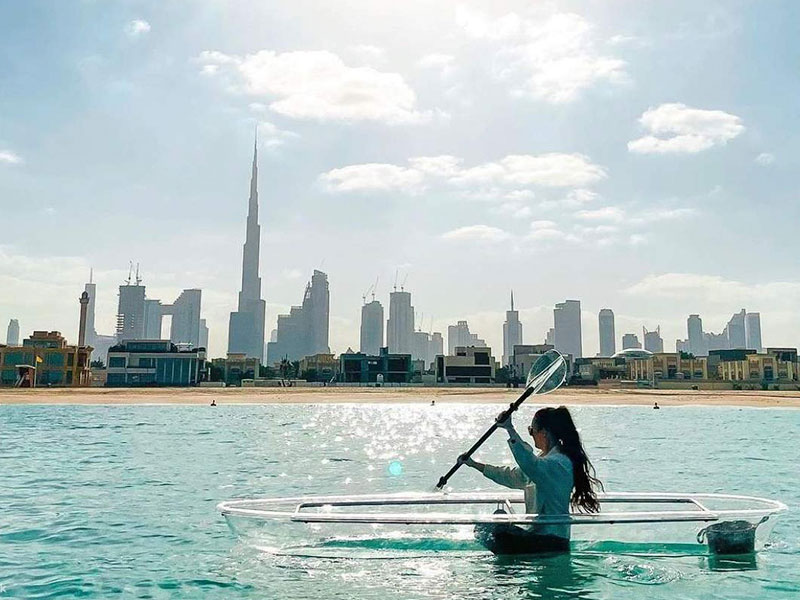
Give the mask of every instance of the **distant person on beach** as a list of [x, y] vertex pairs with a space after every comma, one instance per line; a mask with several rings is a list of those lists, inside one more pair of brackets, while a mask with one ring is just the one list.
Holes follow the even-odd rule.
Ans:
[[212, 400], [210, 406], [217, 406], [215, 399], [212, 398]]
[[654, 402], [654, 404], [653, 409], [657, 409], [656, 410], [660, 409], [660, 408], [657, 402]]
[[[498, 426], [507, 431], [509, 446], [518, 467], [500, 467], [481, 463], [469, 458], [459, 458], [462, 463], [476, 469], [495, 482], [506, 487], [525, 490], [526, 513], [552, 516], [569, 514], [571, 506], [577, 510], [593, 513], [599, 512], [600, 507], [595, 488], [602, 488], [602, 483], [596, 478], [594, 469], [587, 456], [569, 410], [562, 406], [557, 408], [547, 407], [537, 411], [528, 430], [539, 453], [520, 437], [512, 423], [511, 417], [502, 412], [498, 417]], [[476, 525], [476, 538], [495, 554], [532, 554], [546, 552], [564, 552], [569, 550], [570, 524], [535, 524], [530, 529], [508, 524]]]

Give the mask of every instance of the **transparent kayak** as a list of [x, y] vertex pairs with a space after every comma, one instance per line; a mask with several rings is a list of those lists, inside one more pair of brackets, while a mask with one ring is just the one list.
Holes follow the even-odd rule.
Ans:
[[512, 525], [534, 530], [538, 524], [570, 524], [573, 547], [584, 549], [620, 548], [671, 549], [682, 552], [722, 554], [743, 554], [761, 549], [767, 544], [775, 519], [788, 508], [779, 501], [743, 495], [662, 493], [600, 493], [601, 512], [593, 514], [575, 512], [568, 515], [547, 516], [525, 513], [523, 491], [503, 490], [495, 493], [431, 493], [271, 498], [224, 501], [217, 506], [236, 533], [257, 531], [270, 547], [305, 547], [346, 546], [348, 541], [373, 548], [456, 549], [474, 549], [472, 531], [476, 525]]

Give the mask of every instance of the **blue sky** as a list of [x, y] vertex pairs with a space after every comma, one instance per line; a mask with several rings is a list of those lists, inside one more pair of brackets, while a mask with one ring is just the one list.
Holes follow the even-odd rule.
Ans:
[[800, 47], [795, 34], [800, 8], [795, 2], [310, 2], [208, 2], [1, 2], [0, 19], [0, 324], [19, 317], [24, 335], [35, 329], [60, 329], [73, 338], [77, 328], [77, 298], [91, 266], [98, 284], [98, 329], [109, 334], [113, 329], [117, 287], [126, 276], [129, 261], [139, 262], [149, 296], [171, 301], [183, 288], [202, 287], [212, 355], [222, 355], [227, 343], [227, 314], [234, 309], [239, 281], [253, 131], [260, 128], [262, 272], [270, 329], [279, 313], [298, 301], [314, 267], [328, 271], [332, 295], [331, 345], [336, 352], [357, 345], [361, 295], [379, 277], [377, 298], [386, 302], [397, 271], [410, 292], [425, 329], [441, 330], [461, 318], [499, 351], [503, 316], [513, 286], [528, 343], [541, 342], [552, 321], [552, 304], [569, 297], [583, 300], [585, 354], [597, 352], [597, 310], [610, 306], [617, 315], [617, 335], [661, 325], [667, 349], [685, 334], [686, 315], [699, 312], [707, 330], [719, 331], [739, 308], [761, 312], [765, 345], [800, 344], [798, 261], [798, 114]]

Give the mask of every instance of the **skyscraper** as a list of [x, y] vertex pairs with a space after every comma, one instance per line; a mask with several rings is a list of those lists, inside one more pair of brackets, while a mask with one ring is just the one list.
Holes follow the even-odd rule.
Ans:
[[636, 335], [632, 333], [627, 333], [622, 336], [622, 350], [633, 349], [641, 349], [641, 344], [638, 339]]
[[384, 344], [384, 312], [382, 304], [378, 300], [374, 300], [363, 305], [361, 313], [360, 348], [360, 352], [369, 355], [378, 356], [381, 348]]
[[258, 358], [261, 363], [264, 357], [265, 319], [266, 303], [261, 297], [261, 279], [259, 275], [260, 227], [258, 220], [257, 161], [257, 139], [253, 159], [246, 231], [246, 238], [243, 249], [242, 286], [238, 298], [238, 311], [230, 313], [228, 349], [228, 353], [242, 353], [251, 358]]
[[513, 359], [513, 346], [522, 344], [522, 325], [519, 319], [519, 312], [514, 309], [514, 305], [513, 290], [511, 292], [511, 303], [510, 310], [506, 312], [506, 320], [503, 325], [503, 358], [502, 356], [503, 365], [509, 365]]
[[200, 330], [199, 347], [202, 348], [208, 349], [209, 329], [207, 325], [206, 319], [200, 319]]
[[643, 331], [644, 349], [653, 353], [663, 353], [664, 349], [663, 340], [660, 334], [660, 326], [658, 326], [656, 330], [652, 330], [648, 331], [644, 326]]
[[314, 354], [326, 354], [331, 351], [328, 344], [329, 334], [329, 291], [327, 275], [315, 269], [311, 281], [306, 285], [302, 306], [291, 306], [290, 313], [278, 316], [278, 325], [274, 340], [267, 343], [267, 364], [274, 364], [286, 358], [292, 362]]
[[728, 339], [728, 349], [743, 349], [747, 348], [746, 331], [745, 323], [746, 309], [741, 309], [740, 313], [735, 313], [728, 322], [723, 333]]
[[161, 315], [172, 315], [170, 331], [170, 341], [175, 344], [189, 344], [194, 348], [201, 347], [200, 341], [201, 331], [201, 321], [200, 316], [202, 291], [198, 289], [185, 289], [179, 296], [172, 305], [161, 305]]
[[554, 342], [555, 349], [563, 354], [569, 354], [574, 358], [578, 358], [582, 357], [582, 346], [581, 323], [580, 301], [574, 300], [566, 300], [565, 302], [556, 304], [554, 310]]
[[131, 285], [130, 280], [124, 285], [119, 286], [119, 296], [117, 316], [116, 338], [118, 342], [125, 340], [134, 340], [145, 339], [145, 286], [142, 286], [137, 273], [135, 284]]
[[763, 351], [761, 332], [760, 313], [746, 313], [745, 319], [746, 339], [746, 345], [747, 349], [753, 349], [760, 353]]
[[613, 310], [605, 308], [600, 310], [598, 318], [599, 326], [600, 357], [610, 357], [616, 352], [615, 337], [615, 320]]
[[448, 354], [452, 356], [455, 352], [456, 347], [487, 347], [485, 340], [479, 337], [478, 334], [470, 332], [467, 321], [463, 320], [454, 325], [448, 326]]
[[698, 314], [692, 314], [687, 318], [688, 341], [689, 352], [695, 356], [707, 356], [708, 350], [703, 329], [702, 320]]
[[90, 269], [90, 281], [85, 284], [84, 291], [88, 294], [89, 302], [87, 307], [86, 322], [86, 343], [90, 346], [94, 346], [95, 340], [97, 333], [95, 323], [96, 291], [96, 285], [93, 281], [93, 274]]
[[161, 301], [157, 299], [149, 299], [145, 298], [144, 303], [144, 332], [141, 339], [159, 340], [162, 336], [163, 312], [163, 307]]
[[390, 354], [413, 354], [414, 315], [414, 310], [411, 304], [411, 295], [408, 291], [394, 291], [390, 293], [389, 316], [387, 323], [387, 344]]
[[12, 346], [19, 346], [19, 335], [20, 331], [18, 319], [11, 319], [8, 326], [7, 331], [6, 341], [7, 345]]

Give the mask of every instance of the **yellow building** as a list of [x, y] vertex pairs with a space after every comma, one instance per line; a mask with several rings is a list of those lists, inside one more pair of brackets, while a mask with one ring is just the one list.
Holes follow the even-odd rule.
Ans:
[[722, 380], [733, 381], [795, 381], [798, 379], [797, 362], [782, 360], [778, 354], [766, 353], [768, 354], [750, 354], [741, 360], [724, 360], [719, 363], [719, 375]]
[[335, 380], [339, 370], [339, 359], [334, 357], [333, 353], [318, 353], [320, 354], [311, 355], [304, 357], [300, 362], [300, 370], [301, 377], [304, 373], [309, 381], [330, 381]]
[[0, 385], [7, 386], [30, 387], [47, 385], [60, 386], [89, 386], [91, 381], [90, 358], [92, 347], [69, 345], [59, 331], [34, 331], [33, 335], [23, 341], [23, 346], [0, 346]]
[[629, 359], [627, 363], [628, 369], [628, 375], [630, 379], [651, 381], [655, 379], [685, 380], [694, 379], [708, 379], [708, 361], [706, 357], [696, 357], [679, 353], [656, 353], [649, 356]]

